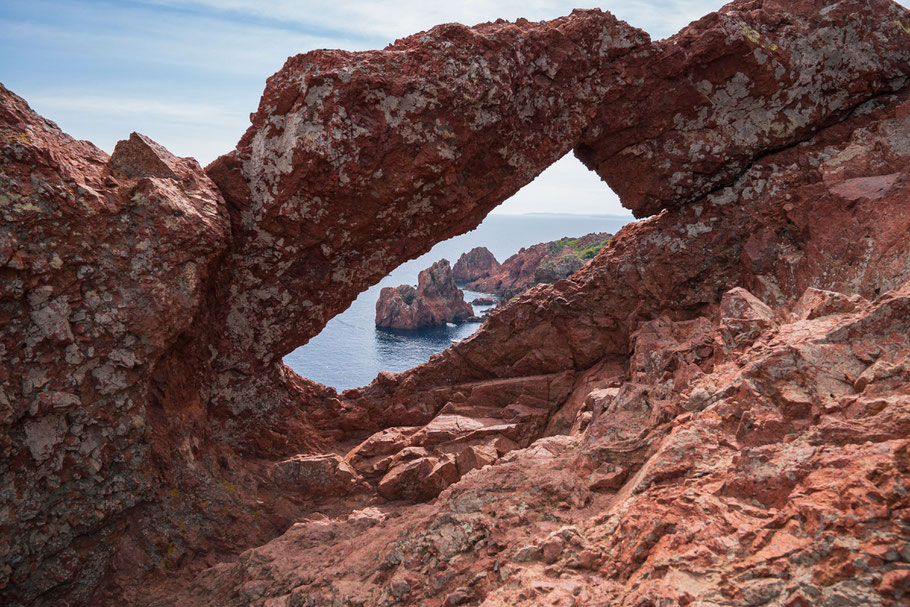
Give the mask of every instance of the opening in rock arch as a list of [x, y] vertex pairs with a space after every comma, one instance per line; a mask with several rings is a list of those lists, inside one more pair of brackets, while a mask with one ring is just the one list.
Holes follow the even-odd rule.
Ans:
[[[605, 232], [612, 234], [634, 219], [620, 204], [617, 196], [594, 173], [587, 170], [570, 152], [547, 169], [534, 181], [490, 213], [476, 229], [436, 244], [429, 252], [400, 266], [359, 296], [346, 311], [332, 319], [321, 332], [306, 344], [285, 357], [284, 362], [302, 376], [340, 390], [367, 385], [381, 371], [400, 372], [426, 362], [432, 354], [443, 351], [455, 341], [468, 337], [480, 327], [481, 321], [450, 323], [414, 330], [379, 329], [375, 327], [376, 304], [382, 288], [406, 284], [417, 285], [419, 272], [441, 259], [447, 259], [453, 266], [461, 255], [476, 247], [486, 247], [501, 263], [524, 247], [568, 237], [573, 239], [590, 233]], [[462, 287], [468, 302], [487, 294]], [[491, 305], [474, 306], [475, 314], [480, 314]]]

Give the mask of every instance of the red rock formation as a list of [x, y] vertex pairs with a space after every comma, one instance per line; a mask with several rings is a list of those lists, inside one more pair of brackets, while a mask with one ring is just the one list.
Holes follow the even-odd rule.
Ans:
[[[112, 158], [62, 132], [0, 88], [0, 317], [3, 329], [0, 345], [0, 596], [7, 605], [96, 604], [367, 604], [537, 604], [571, 599], [577, 603], [897, 604], [906, 598], [907, 452], [910, 183], [910, 16], [887, 0], [816, 2], [739, 0], [660, 43], [603, 13], [590, 10], [550, 22], [441, 27], [367, 54], [321, 51], [294, 58], [270, 80], [251, 128], [235, 150], [206, 171], [138, 135], [119, 145]], [[423, 366], [341, 395], [295, 376], [279, 362], [384, 273], [442, 239], [475, 226], [489, 210], [573, 147], [639, 215], [666, 211], [619, 233], [591, 264], [555, 286], [535, 288], [492, 316], [481, 331]], [[236, 561], [190, 575], [259, 543]], [[383, 501], [427, 499], [445, 487], [432, 505]]]
[[[218, 370], [259, 373], [314, 335], [363, 290], [404, 261], [426, 252], [434, 243], [477, 226], [487, 212], [520, 189], [572, 148], [613, 75], [613, 63], [650, 48], [647, 35], [601, 11], [583, 11], [549, 22], [490, 23], [471, 28], [451, 23], [399, 41], [385, 50], [363, 52], [315, 51], [292, 58], [268, 82], [252, 126], [233, 152], [217, 160], [206, 171], [225, 193], [233, 213], [235, 245], [220, 281], [223, 306], [214, 312]], [[270, 260], [264, 273], [262, 259]]]
[[501, 301], [496, 298], [492, 297], [477, 297], [470, 302], [474, 305], [497, 305]]
[[453, 267], [454, 276], [456, 281], [460, 283], [472, 282], [478, 279], [487, 277], [498, 269], [500, 264], [492, 253], [484, 247], [476, 247], [470, 251], [461, 255]]
[[575, 151], [579, 159], [603, 178], [637, 217], [644, 217], [669, 207], [679, 207], [728, 183], [768, 150], [780, 149], [809, 139], [818, 127], [835, 122], [872, 96], [905, 86], [910, 49], [906, 43], [906, 10], [889, 0], [864, 0], [843, 2], [775, 0], [740, 0], [700, 19], [672, 37], [655, 44], [659, 50], [624, 68], [618, 76], [631, 86], [609, 90]]
[[35, 115], [23, 100], [0, 86], [0, 273], [0, 425], [2, 516], [0, 520], [0, 590], [7, 604], [34, 604], [39, 595], [49, 604], [62, 584], [72, 601], [85, 601], [104, 579], [108, 559], [124, 535], [124, 522], [142, 503], [155, 500], [175, 485], [173, 476], [161, 476], [156, 460], [179, 448], [166, 436], [169, 425], [181, 426], [181, 433], [204, 432], [205, 408], [201, 403], [163, 401], [155, 382], [162, 358], [180, 341], [196, 334], [198, 320], [205, 317], [206, 284], [229, 241], [229, 226], [222, 196], [193, 159], [178, 159], [137, 133], [119, 144], [111, 158], [91, 144], [68, 137], [53, 123]]
[[[908, 593], [906, 534], [910, 501], [905, 485], [910, 465], [910, 247], [903, 236], [910, 227], [910, 90], [870, 101], [841, 123], [818, 132], [813, 142], [766, 155], [731, 185], [687, 207], [623, 229], [588, 267], [563, 284], [533, 290], [494, 315], [481, 331], [420, 368], [345, 396], [386, 403], [385, 423], [416, 419], [443, 401], [449, 402], [423, 425], [385, 430], [351, 451], [346, 459], [387, 497], [423, 500], [442, 492], [426, 505], [380, 504], [333, 517], [304, 519], [282, 536], [241, 556], [238, 563], [207, 570], [179, 595], [174, 604], [330, 604], [336, 602], [419, 605], [659, 604], [783, 604], [905, 604]], [[497, 449], [510, 425], [502, 416], [519, 409], [532, 384], [542, 387], [544, 436], [523, 449]], [[539, 376], [526, 376], [527, 344], [517, 337], [538, 330], [534, 338], [567, 350], [562, 358], [537, 358]], [[540, 435], [540, 425], [513, 433], [525, 443]], [[590, 327], [601, 334], [611, 323], [612, 341], [591, 339]], [[516, 376], [509, 379], [477, 379], [491, 373]]]
[[583, 266], [612, 235], [608, 233], [593, 233], [577, 238], [565, 237], [561, 240], [538, 244], [521, 250], [510, 257], [495, 270], [487, 275], [466, 284], [466, 288], [493, 294], [508, 299], [540, 283], [553, 283], [566, 278]]
[[419, 273], [417, 289], [407, 284], [395, 288], [387, 287], [382, 289], [376, 305], [376, 326], [410, 330], [464, 320], [473, 315], [473, 307], [464, 300], [464, 294], [456, 285], [453, 273], [448, 261], [443, 259]]

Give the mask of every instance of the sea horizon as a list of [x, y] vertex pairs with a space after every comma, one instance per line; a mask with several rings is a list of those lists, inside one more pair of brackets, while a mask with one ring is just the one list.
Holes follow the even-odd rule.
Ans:
[[[474, 333], [483, 323], [467, 322], [452, 326], [432, 327], [411, 332], [392, 332], [375, 328], [375, 306], [382, 288], [407, 284], [416, 285], [419, 272], [440, 259], [447, 259], [453, 266], [461, 255], [478, 246], [486, 246], [500, 263], [523, 248], [565, 237], [577, 237], [594, 232], [617, 233], [623, 226], [635, 221], [635, 217], [610, 214], [590, 214], [534, 212], [519, 214], [491, 214], [475, 229], [436, 244], [430, 251], [399, 266], [383, 279], [360, 294], [349, 308], [329, 321], [324, 329], [308, 342], [284, 357], [284, 362], [300, 375], [341, 391], [369, 384], [381, 371], [401, 372], [427, 361], [431, 355], [443, 351], [455, 340], [463, 339]], [[466, 300], [470, 301], [481, 293], [466, 291]]]

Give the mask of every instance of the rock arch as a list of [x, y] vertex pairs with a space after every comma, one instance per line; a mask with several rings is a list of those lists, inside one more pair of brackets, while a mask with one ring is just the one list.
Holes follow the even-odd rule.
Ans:
[[[823, 2], [740, 0], [660, 42], [600, 11], [582, 11], [547, 23], [499, 22], [470, 28], [449, 24], [368, 53], [318, 51], [291, 59], [268, 83], [252, 126], [235, 150], [203, 171], [138, 136], [110, 157], [88, 143], [74, 141], [8, 91], [0, 88], [0, 145], [3, 153], [0, 312], [4, 327], [0, 369], [4, 534], [9, 551], [0, 554], [1, 591], [11, 604], [66, 598], [89, 602], [116, 555], [121, 581], [140, 569], [180, 563], [174, 556], [265, 539], [288, 520], [263, 521], [257, 499], [271, 490], [245, 455], [318, 450], [322, 444], [415, 413], [430, 417], [452, 386], [495, 378], [503, 389], [525, 384], [540, 397], [564, 398], [574, 374], [612, 355], [627, 357], [634, 322], [664, 312], [682, 318], [717, 305], [721, 291], [742, 284], [767, 297], [792, 298], [807, 286], [863, 288], [864, 272], [886, 286], [905, 276], [903, 227], [862, 250], [815, 235], [805, 209], [831, 198], [818, 165], [828, 144], [841, 152], [854, 143], [870, 153], [864, 166], [844, 155], [840, 199], [864, 200], [861, 218], [842, 205], [836, 209], [857, 230], [874, 228], [883, 211], [867, 201], [906, 182], [879, 178], [907, 166], [900, 120], [906, 120], [906, 97], [886, 97], [910, 80], [910, 53], [902, 8], [886, 0]], [[536, 293], [499, 314], [478, 337], [459, 345], [434, 363], [397, 377], [380, 377], [366, 392], [341, 395], [293, 375], [279, 361], [390, 268], [479, 223], [487, 212], [572, 148], [639, 216], [668, 211], [616, 238], [580, 278]], [[799, 145], [823, 130], [812, 171], [801, 170]], [[798, 208], [781, 203], [785, 177], [800, 183]], [[757, 214], [764, 226], [753, 236], [737, 205]], [[823, 285], [819, 277], [831, 250], [843, 254]], [[871, 150], [868, 129], [894, 143]], [[784, 253], [798, 260], [787, 275], [777, 261]], [[836, 123], [866, 101], [848, 129]], [[852, 267], [862, 257], [878, 264]]]
[[[360, 293], [398, 265], [427, 251], [434, 243], [477, 226], [491, 210], [570, 150], [602, 177], [638, 217], [681, 206], [727, 184], [761, 154], [797, 143], [871, 96], [900, 87], [906, 80], [905, 34], [892, 23], [898, 9], [882, 0], [857, 13], [848, 2], [820, 11], [794, 1], [767, 7], [759, 2], [736, 2], [694, 23], [667, 40], [652, 42], [647, 34], [599, 10], [578, 11], [550, 22], [495, 22], [470, 28], [452, 23], [404, 39], [378, 52], [317, 51], [293, 57], [269, 81], [251, 126], [234, 151], [216, 160], [206, 171], [227, 199], [232, 221], [233, 245], [215, 280], [215, 301], [208, 333], [215, 388], [212, 399], [232, 415], [251, 408], [261, 412], [290, 404], [285, 390], [266, 387], [287, 382], [280, 358], [308, 340]], [[847, 52], [830, 44], [831, 27], [857, 43]], [[870, 32], [881, 33], [877, 49], [859, 40]]]

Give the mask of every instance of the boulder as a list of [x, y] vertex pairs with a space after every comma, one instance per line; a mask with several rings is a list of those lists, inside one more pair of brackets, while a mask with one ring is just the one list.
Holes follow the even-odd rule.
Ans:
[[323, 454], [321, 455], [298, 455], [276, 463], [271, 474], [273, 480], [277, 483], [311, 498], [348, 495], [364, 488], [364, 483], [357, 473], [341, 456], [334, 454]]

